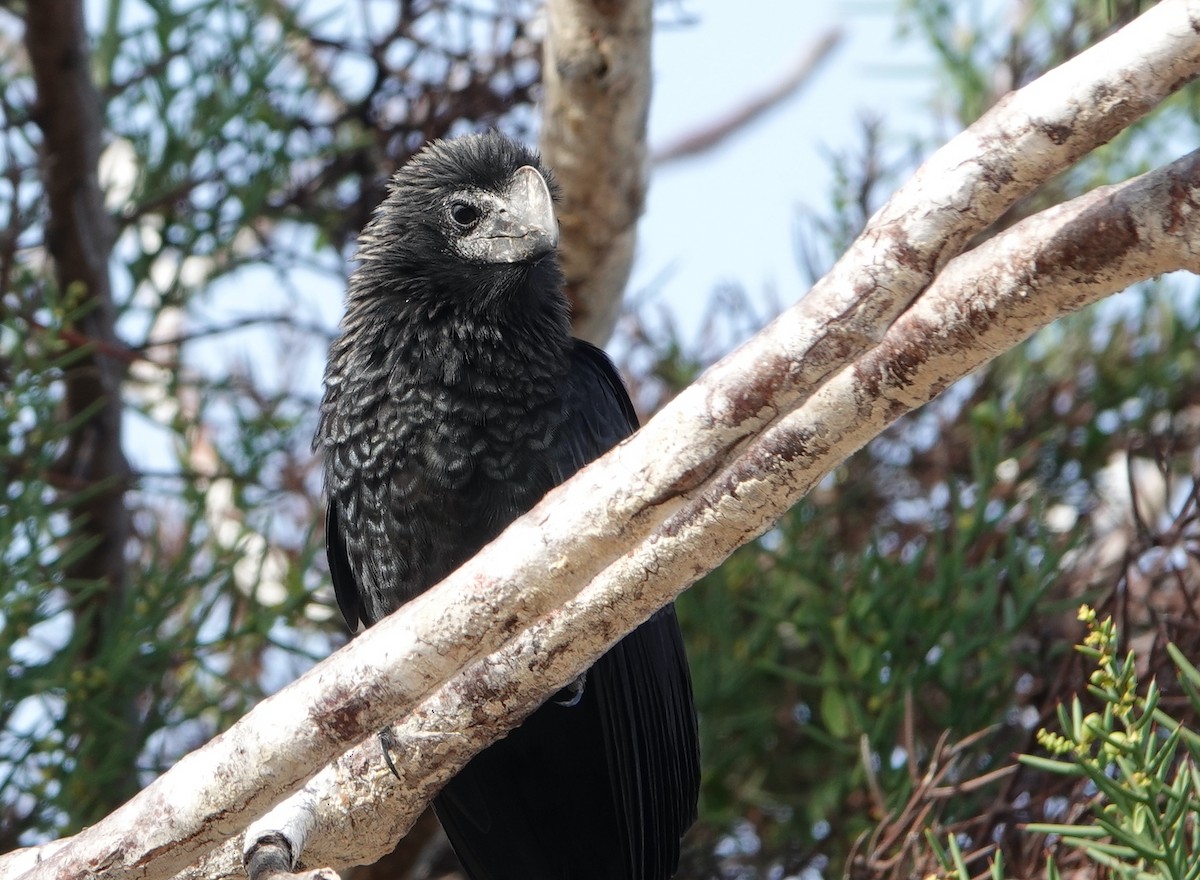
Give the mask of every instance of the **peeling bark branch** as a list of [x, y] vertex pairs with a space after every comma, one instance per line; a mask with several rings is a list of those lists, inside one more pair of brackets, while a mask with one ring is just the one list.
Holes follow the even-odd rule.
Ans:
[[614, 327], [633, 261], [637, 221], [643, 210], [647, 180], [646, 130], [651, 89], [651, 1], [645, 0], [547, 0], [547, 27], [543, 65], [544, 108], [540, 147], [547, 164], [554, 170], [564, 195], [557, 211], [562, 231], [561, 259], [573, 312], [573, 334], [602, 345]]
[[[1140, 214], [1109, 190], [1085, 198], [1080, 217], [1052, 211], [1026, 222], [1069, 222], [1059, 230], [1022, 224], [994, 240], [1011, 243], [1016, 229], [1035, 229], [1049, 251], [1014, 276], [995, 264], [988, 284], [935, 288], [895, 321], [971, 236], [996, 218], [1017, 198], [1141, 115], [1200, 72], [1200, 9], [1184, 0], [1164, 0], [1127, 28], [1007, 100], [936, 154], [878, 215], [842, 261], [803, 301], [685, 391], [639, 433], [557, 490], [447, 580], [375, 626], [178, 765], [104, 821], [78, 835], [25, 877], [131, 875], [156, 880], [180, 871], [308, 779], [315, 770], [398, 715], [405, 731], [433, 716], [458, 720], [414, 741], [425, 754], [461, 754], [459, 740], [518, 722], [531, 698], [562, 686], [631, 626], [768, 524], [827, 469], [908, 408], [937, 395], [948, 381], [1065, 311], [1154, 272], [1196, 265], [1198, 198], [1194, 156], [1130, 185], [1138, 199], [1160, 199], [1157, 213]], [[985, 261], [993, 242], [962, 258]], [[1082, 246], [1103, 231], [1104, 248]], [[1100, 224], [1084, 235], [1084, 215]], [[1110, 198], [1113, 208], [1085, 200]]]

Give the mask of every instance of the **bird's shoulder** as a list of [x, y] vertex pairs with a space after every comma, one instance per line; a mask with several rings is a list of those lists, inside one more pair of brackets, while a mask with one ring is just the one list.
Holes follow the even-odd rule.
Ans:
[[582, 402], [589, 401], [593, 410], [603, 413], [624, 426], [628, 433], [638, 428], [638, 418], [625, 386], [614, 364], [603, 350], [584, 340], [572, 338], [569, 346], [568, 396]]
[[565, 481], [577, 470], [602, 455], [637, 429], [639, 419], [616, 367], [601, 349], [583, 340], [572, 339], [568, 352], [568, 368], [564, 382], [563, 399], [565, 418], [555, 458], [557, 482]]

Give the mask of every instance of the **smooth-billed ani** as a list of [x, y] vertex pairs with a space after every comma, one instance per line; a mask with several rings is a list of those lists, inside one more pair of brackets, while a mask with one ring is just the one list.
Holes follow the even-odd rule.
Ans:
[[[338, 602], [349, 626], [370, 625], [449, 574], [552, 488], [635, 430], [636, 416], [618, 374], [601, 350], [571, 337], [562, 277], [556, 258], [558, 228], [553, 209], [554, 183], [534, 153], [496, 132], [429, 144], [395, 175], [389, 193], [360, 238], [359, 265], [351, 277], [341, 334], [331, 348], [315, 445], [325, 458], [328, 556]], [[577, 682], [540, 707], [523, 725], [476, 757], [435, 799], [436, 811], [471, 880], [664, 880], [676, 870], [680, 837], [694, 819], [699, 777], [697, 736], [689, 673], [674, 610], [669, 605], [617, 644]]]

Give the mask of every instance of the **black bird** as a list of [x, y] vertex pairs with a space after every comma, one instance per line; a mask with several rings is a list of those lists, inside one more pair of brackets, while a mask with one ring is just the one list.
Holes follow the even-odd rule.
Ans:
[[[571, 337], [562, 276], [555, 256], [559, 230], [553, 209], [554, 182], [536, 154], [496, 132], [430, 143], [395, 175], [388, 195], [362, 234], [340, 335], [331, 348], [315, 446], [323, 454], [328, 501], [327, 551], [338, 603], [350, 627], [369, 626], [446, 576], [558, 484], [636, 429], [635, 413], [614, 366], [598, 348]], [[582, 677], [539, 708], [523, 725], [476, 757], [435, 799], [435, 810], [471, 880], [666, 880], [677, 868], [680, 838], [695, 818], [699, 773], [696, 721], [687, 663], [673, 607], [667, 607], [617, 644]]]

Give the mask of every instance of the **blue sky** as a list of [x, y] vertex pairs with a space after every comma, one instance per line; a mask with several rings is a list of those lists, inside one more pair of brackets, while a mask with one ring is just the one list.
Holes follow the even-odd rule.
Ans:
[[894, 136], [932, 132], [932, 116], [927, 101], [932, 87], [933, 61], [912, 44], [896, 40], [896, 3], [798, 0], [686, 0], [681, 7], [697, 17], [694, 26], [659, 28], [654, 44], [654, 92], [649, 131], [652, 147], [691, 130], [776, 81], [831, 27], [841, 27], [844, 39], [807, 87], [710, 153], [664, 166], [653, 176], [639, 238], [639, 249], [630, 294], [653, 285], [688, 329], [716, 284], [734, 282], [754, 296], [771, 287], [785, 306], [806, 290], [795, 259], [794, 243], [797, 209], [802, 203], [820, 211], [829, 203], [832, 177], [826, 152], [850, 149], [858, 144], [858, 121], [865, 112], [881, 116]]

